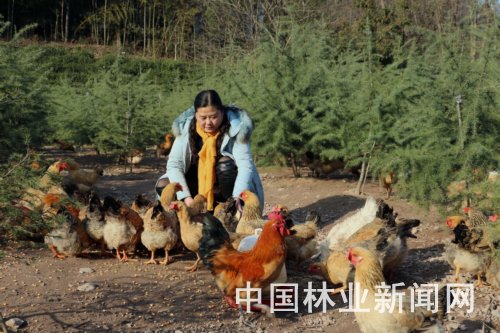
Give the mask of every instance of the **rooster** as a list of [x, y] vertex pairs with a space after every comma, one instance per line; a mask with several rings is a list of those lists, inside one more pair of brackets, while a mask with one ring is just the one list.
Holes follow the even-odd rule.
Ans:
[[[370, 310], [368, 312], [356, 311], [355, 316], [360, 329], [364, 333], [404, 333], [423, 328], [426, 319], [433, 316], [433, 311], [418, 307], [411, 309], [409, 299], [404, 296], [401, 311], [398, 310], [381, 312], [377, 310], [377, 303], [376, 299], [377, 287], [385, 283], [381, 265], [377, 256], [369, 250], [359, 247], [355, 247], [348, 250], [347, 258], [355, 268], [355, 283], [359, 284], [360, 291], [367, 290], [366, 300], [359, 307]], [[439, 305], [437, 316], [442, 318], [446, 312], [442, 305], [446, 304], [444, 288], [438, 292]]]
[[[265, 289], [278, 278], [285, 262], [286, 254], [285, 238], [290, 232], [281, 216], [277, 214], [270, 213], [270, 220], [265, 223], [261, 234], [252, 249], [246, 252], [238, 252], [231, 244], [229, 235], [219, 220], [212, 216], [208, 215], [203, 219], [203, 235], [200, 243], [199, 252], [204, 263], [214, 275], [217, 286], [224, 294], [226, 300], [231, 306], [235, 307], [236, 288], [244, 288], [249, 281], [251, 288], [258, 288]], [[253, 305], [253, 309], [267, 310], [267, 307], [261, 304]]]
[[240, 194], [240, 198], [244, 203], [244, 205], [241, 218], [236, 228], [236, 233], [249, 235], [254, 234], [255, 229], [262, 228], [267, 221], [262, 218], [262, 214], [260, 202], [258, 196], [250, 191], [246, 190]]

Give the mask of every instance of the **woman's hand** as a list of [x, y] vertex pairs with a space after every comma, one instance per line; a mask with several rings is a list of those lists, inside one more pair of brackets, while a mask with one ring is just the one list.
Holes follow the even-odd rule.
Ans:
[[186, 197], [184, 200], [185, 205], [186, 203], [186, 206], [190, 207], [194, 201], [193, 198], [189, 196], [190, 197]]

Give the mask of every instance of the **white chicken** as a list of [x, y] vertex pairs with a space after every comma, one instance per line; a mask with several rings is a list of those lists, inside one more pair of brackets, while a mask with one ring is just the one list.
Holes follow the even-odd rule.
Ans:
[[328, 259], [331, 251], [339, 247], [351, 236], [358, 230], [375, 219], [379, 206], [375, 198], [369, 197], [366, 201], [364, 207], [358, 210], [353, 214], [335, 223], [324, 240], [320, 243], [321, 261], [324, 262]]

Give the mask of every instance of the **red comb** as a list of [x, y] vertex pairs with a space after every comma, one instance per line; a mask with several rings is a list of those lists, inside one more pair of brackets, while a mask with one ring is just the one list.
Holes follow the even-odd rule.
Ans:
[[488, 220], [492, 222], [496, 222], [497, 218], [497, 214], [495, 214], [490, 216], [489, 215]]

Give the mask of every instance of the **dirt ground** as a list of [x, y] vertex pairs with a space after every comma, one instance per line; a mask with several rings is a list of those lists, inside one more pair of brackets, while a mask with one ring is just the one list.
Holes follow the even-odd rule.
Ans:
[[[203, 268], [193, 273], [185, 272], [184, 267], [193, 264], [194, 254], [180, 253], [174, 255], [175, 262], [167, 266], [145, 265], [147, 252], [127, 263], [120, 263], [114, 258], [102, 258], [93, 253], [87, 258], [54, 259], [48, 249], [40, 244], [40, 248], [21, 249], [6, 248], [0, 266], [0, 310], [5, 320], [19, 317], [27, 323], [18, 330], [24, 332], [232, 332], [240, 331], [255, 332], [360, 332], [352, 313], [339, 312], [339, 308], [346, 307], [339, 295], [332, 298], [336, 305], [324, 312], [319, 308], [309, 313], [304, 305], [299, 306], [299, 313], [279, 312], [274, 319], [257, 314], [247, 314], [245, 324], [239, 320], [238, 311], [229, 307], [216, 287], [213, 278], [207, 269]], [[321, 231], [318, 239], [324, 238], [334, 222], [363, 205], [368, 195], [382, 197], [384, 193], [377, 183], [368, 183], [365, 187], [366, 195], [358, 196], [353, 194], [356, 183], [350, 180], [336, 179], [292, 178], [291, 170], [276, 168], [260, 169], [266, 196], [266, 212], [273, 205], [279, 203], [287, 205], [292, 211], [293, 219], [302, 220], [309, 210], [317, 210], [321, 216]], [[402, 218], [418, 218], [423, 222], [417, 231], [418, 238], [409, 240], [409, 256], [395, 279], [408, 286], [413, 283], [451, 283], [453, 271], [443, 257], [443, 244], [451, 239], [443, 218], [437, 211], [420, 208], [398, 197], [397, 192], [387, 201]], [[145, 193], [152, 199], [155, 180], [164, 172], [165, 164], [163, 160], [155, 158], [151, 152], [132, 173], [126, 173], [123, 166], [115, 165], [113, 159], [86, 153], [70, 154], [55, 150], [47, 152], [48, 157], [71, 156], [84, 167], [91, 167], [100, 162], [106, 171], [96, 187], [99, 195], [111, 195], [130, 203], [138, 193]], [[500, 298], [497, 291], [487, 285], [475, 290], [474, 311], [468, 315], [464, 309], [454, 309], [445, 322], [446, 332], [494, 332], [500, 322]], [[319, 278], [288, 268], [288, 282], [299, 285], [299, 301], [303, 301], [308, 280], [316, 287], [322, 286]], [[96, 287], [90, 291], [80, 291], [76, 288], [88, 282]], [[475, 282], [466, 275], [462, 275], [462, 281]], [[81, 268], [90, 268], [89, 273], [80, 273]]]

